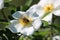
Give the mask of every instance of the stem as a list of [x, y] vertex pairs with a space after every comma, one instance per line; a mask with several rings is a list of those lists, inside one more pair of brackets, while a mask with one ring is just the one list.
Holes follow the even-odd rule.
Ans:
[[6, 19], [4, 20], [8, 22], [9, 20], [7, 14], [6, 15], [3, 11], [3, 9], [1, 10], [3, 17]]
[[51, 27], [50, 33], [51, 31], [50, 36], [50, 40], [52, 40], [53, 34], [53, 29], [51, 24], [50, 29]]
[[53, 27], [54, 19], [54, 15], [52, 13], [53, 18], [52, 16], [52, 22], [50, 26], [51, 30], [50, 39], [52, 40], [53, 36]]

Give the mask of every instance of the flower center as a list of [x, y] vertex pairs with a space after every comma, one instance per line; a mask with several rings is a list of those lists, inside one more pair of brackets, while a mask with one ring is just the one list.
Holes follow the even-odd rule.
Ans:
[[24, 18], [22, 19], [24, 23], [29, 23], [29, 20], [26, 18]]
[[54, 8], [52, 4], [48, 5], [47, 4], [44, 8], [44, 11], [47, 12], [51, 12]]
[[26, 17], [22, 17], [19, 21], [23, 26], [29, 26], [32, 22], [32, 20]]

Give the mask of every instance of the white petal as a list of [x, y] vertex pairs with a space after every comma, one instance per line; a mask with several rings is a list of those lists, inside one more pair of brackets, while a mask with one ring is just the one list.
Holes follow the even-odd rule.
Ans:
[[60, 0], [53, 0], [54, 2], [54, 6], [56, 9], [59, 5], [60, 7]]
[[33, 19], [33, 20], [39, 17], [40, 16], [36, 13], [32, 13], [34, 14], [30, 14], [29, 17]]
[[60, 16], [60, 10], [56, 10], [58, 11], [54, 11], [53, 14], [57, 16]]
[[38, 14], [41, 19], [45, 13], [43, 10], [38, 10], [36, 13]]
[[21, 17], [22, 17], [22, 15], [26, 12], [18, 11], [16, 12], [12, 15], [13, 17], [13, 18], [17, 19]]
[[11, 20], [10, 23], [16, 22], [18, 20]]
[[40, 0], [38, 4], [39, 5], [42, 7], [43, 7], [48, 4], [52, 4], [53, 2], [53, 0]]
[[4, 6], [4, 0], [0, 0], [0, 8], [1, 10]]
[[60, 4], [57, 8], [56, 5], [54, 11], [60, 10]]
[[42, 19], [42, 20], [47, 21], [50, 25], [52, 21], [52, 13], [49, 14]]
[[60, 36], [55, 36], [54, 35], [53, 40], [60, 40]]
[[21, 32], [23, 35], [27, 35], [28, 36], [33, 34], [34, 30], [34, 28], [32, 27], [26, 27], [22, 29]]
[[10, 28], [11, 32], [16, 33], [20, 32], [23, 27], [22, 28], [22, 24], [21, 26], [17, 21], [18, 20], [12, 20], [10, 25], [9, 26], [9, 30]]
[[36, 18], [32, 24], [35, 30], [38, 30], [40, 27], [42, 23], [43, 22], [39, 19], [41, 18], [37, 18], [37, 20]]
[[26, 11], [27, 16], [28, 14], [29, 16], [30, 17], [34, 19], [38, 17], [40, 16], [36, 13], [36, 12], [38, 8], [38, 6], [36, 4], [32, 6]]
[[32, 6], [26, 11], [27, 15], [29, 15], [35, 13], [37, 9], [37, 5], [36, 4]]

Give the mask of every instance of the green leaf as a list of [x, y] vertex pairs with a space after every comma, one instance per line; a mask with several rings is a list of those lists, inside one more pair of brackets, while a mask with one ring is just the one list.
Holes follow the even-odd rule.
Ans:
[[44, 28], [46, 29], [41, 29], [37, 32], [34, 33], [34, 35], [39, 35], [44, 36], [49, 34], [50, 32], [49, 33], [50, 28]]
[[3, 20], [4, 20], [4, 18], [0, 9], [0, 21]]
[[25, 4], [26, 6], [30, 6], [33, 0], [27, 0]]
[[10, 4], [15, 6], [15, 7], [19, 6], [24, 5], [26, 0], [12, 0], [10, 3]]
[[16, 7], [12, 5], [9, 7], [9, 10], [12, 10], [16, 11]]
[[0, 30], [3, 30], [8, 27], [9, 22], [0, 22]]
[[25, 5], [21, 5], [23, 6], [20, 6], [20, 10], [22, 11], [26, 11], [29, 7]]
[[44, 29], [40, 32], [40, 35], [44, 36], [48, 34], [49, 34], [49, 30], [51, 30], [49, 28], [47, 29], [48, 28]]
[[23, 35], [19, 37], [19, 40], [24, 40], [24, 36]]
[[54, 20], [54, 25], [60, 27], [60, 17], [56, 17], [55, 22]]
[[48, 26], [49, 25], [48, 22], [47, 22], [43, 20], [43, 26]]
[[11, 0], [4, 0], [4, 2], [9, 2], [13, 0]]
[[[55, 21], [54, 21], [54, 28], [57, 29], [55, 30], [57, 34], [60, 34], [60, 17], [56, 17]], [[57, 30], [57, 31], [56, 30]]]

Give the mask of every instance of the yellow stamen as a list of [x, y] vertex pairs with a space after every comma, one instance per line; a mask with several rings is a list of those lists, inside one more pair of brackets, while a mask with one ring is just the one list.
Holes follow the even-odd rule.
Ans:
[[27, 17], [23, 17], [18, 21], [22, 24], [21, 25], [25, 26], [29, 26], [32, 22], [32, 20], [26, 16]]
[[48, 5], [47, 4], [44, 8], [44, 11], [47, 12], [51, 12], [54, 8], [52, 4]]

